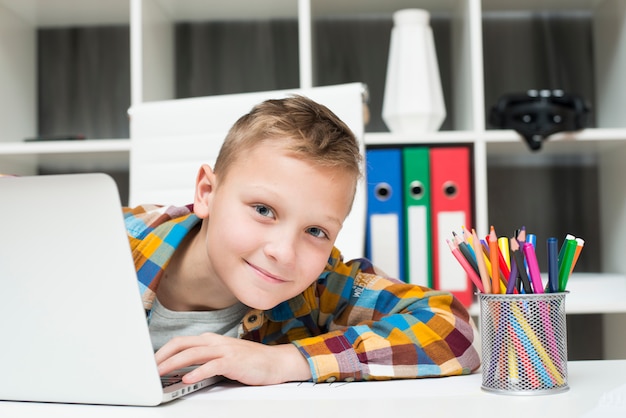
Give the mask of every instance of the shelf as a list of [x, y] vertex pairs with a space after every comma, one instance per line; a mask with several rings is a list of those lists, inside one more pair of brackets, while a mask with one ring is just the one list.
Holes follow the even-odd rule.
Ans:
[[126, 153], [130, 151], [130, 139], [99, 139], [97, 140], [50, 141], [30, 142], [0, 142], [0, 156], [9, 155], [56, 154], [95, 153], [103, 152]]
[[[378, 133], [365, 133], [365, 145], [408, 144], [466, 143], [472, 143], [483, 139], [487, 146], [488, 155], [519, 153], [527, 154], [531, 153], [520, 135], [512, 130], [489, 130], [481, 132], [465, 131], [441, 131], [428, 133], [412, 134]], [[554, 154], [584, 154], [606, 150], [610, 150], [617, 146], [621, 146], [626, 143], [626, 129], [618, 128], [594, 128], [575, 132], [567, 132], [554, 134], [545, 140], [541, 151], [534, 155], [540, 155], [545, 153]]]
[[242, 1], [228, 2], [224, 2], [220, 0], [157, 0], [156, 2], [171, 21], [176, 22], [210, 21], [229, 20], [255, 20], [272, 19], [297, 18], [298, 12], [298, 2], [291, 0], [269, 0], [263, 1], [245, 2], [245, 7], [242, 7]]
[[101, 140], [57, 141], [27, 142], [0, 142], [0, 172], [16, 174], [32, 174], [34, 166], [59, 171], [129, 171], [130, 139], [103, 139]]
[[534, 152], [530, 150], [525, 141], [519, 134], [512, 130], [491, 130], [481, 133], [481, 137], [485, 140], [488, 157], [493, 160], [498, 159], [501, 163], [530, 165], [557, 162], [562, 164], [568, 162], [568, 157], [578, 157], [573, 159], [576, 162], [581, 163], [594, 161], [601, 154], [626, 146], [626, 129], [619, 128], [611, 129], [593, 128], [580, 131], [554, 134], [543, 141], [541, 150]]
[[504, 1], [500, 0], [482, 0], [481, 6], [484, 11], [521, 11], [531, 13], [528, 11], [537, 12], [552, 12], [569, 11], [592, 10], [598, 4], [598, 0], [510, 0]]
[[83, 0], [79, 1], [69, 0], [0, 0], [0, 8], [4, 7], [23, 21], [34, 27], [58, 27], [104, 25], [129, 24], [129, 0], [109, 0], [105, 1], [91, 0]]
[[[0, 0], [0, 5], [5, 7], [30, 24], [42, 27], [78, 25], [113, 24], [129, 23], [129, 0], [86, 1], [64, 0]], [[280, 0], [223, 2], [219, 0], [150, 0], [158, 4], [174, 21], [215, 20], [232, 20], [278, 18], [295, 18], [297, 14], [297, 0]], [[317, 15], [334, 15], [354, 14], [356, 10], [361, 14], [373, 14], [388, 13], [405, 8], [424, 8], [434, 12], [446, 12], [461, 0], [397, 0], [386, 2], [378, 0], [311, 0], [312, 8]], [[486, 11], [564, 11], [593, 10], [596, 0], [515, 0], [503, 2], [502, 0], [482, 0], [482, 9]]]
[[365, 133], [364, 140], [366, 145], [401, 145], [424, 144], [467, 143], [473, 143], [476, 138], [476, 133], [469, 131], [441, 131], [432, 133], [416, 134], [405, 134], [383, 133]]

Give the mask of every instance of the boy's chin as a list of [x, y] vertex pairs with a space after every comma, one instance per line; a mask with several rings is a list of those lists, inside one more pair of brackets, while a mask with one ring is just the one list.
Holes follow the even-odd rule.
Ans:
[[277, 302], [260, 303], [257, 299], [256, 301], [252, 301], [249, 303], [242, 301], [242, 303], [250, 308], [262, 311], [265, 311], [270, 310], [274, 308], [283, 302], [281, 302], [275, 303]]
[[240, 298], [239, 301], [250, 308], [259, 310], [263, 311], [270, 310], [274, 308], [284, 302], [292, 298], [293, 296], [287, 299], [278, 300], [274, 299], [270, 299], [266, 300], [260, 297], [255, 297], [254, 296], [247, 298]]

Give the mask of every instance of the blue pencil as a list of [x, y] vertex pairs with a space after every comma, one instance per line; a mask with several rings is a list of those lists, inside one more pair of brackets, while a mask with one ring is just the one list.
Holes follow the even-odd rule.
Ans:
[[547, 238], [548, 273], [548, 287], [550, 293], [554, 293], [558, 292], [559, 288], [558, 277], [558, 239], [554, 237]]

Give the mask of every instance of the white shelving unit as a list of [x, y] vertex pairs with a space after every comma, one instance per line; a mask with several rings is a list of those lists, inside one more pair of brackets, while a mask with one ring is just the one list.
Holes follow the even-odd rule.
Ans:
[[[299, 23], [300, 87], [308, 87], [313, 83], [312, 20], [324, 16], [359, 15], [388, 15], [397, 9], [417, 7], [450, 17], [452, 52], [450, 71], [452, 75], [452, 100], [446, 105], [454, 109], [453, 130], [418, 136], [377, 133], [366, 134], [367, 144], [418, 144], [467, 143], [473, 145], [474, 165], [475, 217], [477, 230], [486, 231], [488, 226], [487, 166], [491, 163], [549, 163], [572, 155], [593, 160], [599, 169], [600, 227], [604, 245], [601, 263], [603, 273], [626, 275], [622, 237], [626, 236], [626, 189], [624, 183], [626, 153], [626, 0], [464, 0], [266, 0], [241, 0], [228, 2], [208, 0], [0, 0], [0, 137], [0, 172], [31, 174], [42, 162], [58, 164], [66, 169], [75, 168], [128, 167], [131, 140], [94, 139], [86, 141], [31, 143], [23, 143], [21, 139], [36, 135], [36, 30], [41, 27], [58, 26], [62, 27], [113, 24], [129, 25], [131, 37], [131, 104], [174, 98], [174, 23], [184, 21], [279, 18], [297, 18]], [[505, 13], [514, 11], [541, 13], [580, 11], [592, 15], [596, 97], [593, 101], [597, 127], [576, 133], [558, 134], [545, 143], [540, 157], [529, 162], [526, 146], [513, 131], [486, 130], [485, 117], [482, 17], [487, 13]], [[607, 332], [607, 357], [626, 356], [626, 342], [614, 332]], [[624, 318], [608, 318], [606, 326], [616, 326]]]

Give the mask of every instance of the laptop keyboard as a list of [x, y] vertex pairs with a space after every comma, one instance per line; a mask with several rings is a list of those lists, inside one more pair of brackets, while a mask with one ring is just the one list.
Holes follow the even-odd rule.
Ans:
[[182, 377], [184, 376], [185, 372], [173, 372], [173, 373], [163, 376], [161, 376], [161, 380], [162, 386], [163, 388], [182, 382]]

